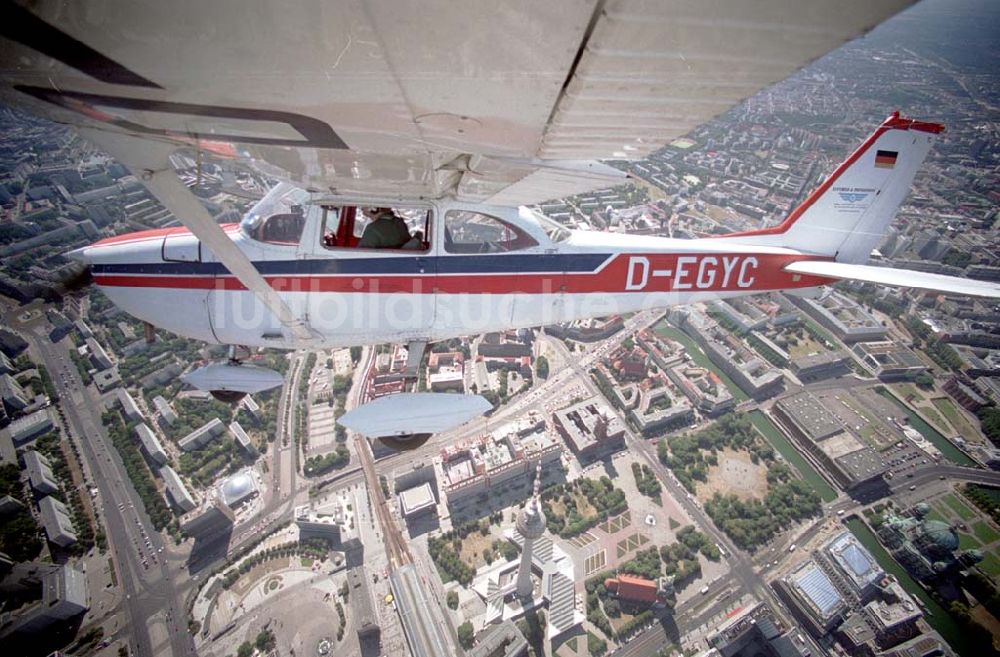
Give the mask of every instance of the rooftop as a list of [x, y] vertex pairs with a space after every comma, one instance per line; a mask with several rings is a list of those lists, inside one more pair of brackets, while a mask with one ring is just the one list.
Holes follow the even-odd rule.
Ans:
[[886, 574], [865, 547], [861, 545], [852, 533], [844, 531], [828, 543], [826, 549], [836, 566], [843, 572], [856, 588], [860, 591], [870, 584], [880, 581]]
[[221, 486], [221, 491], [223, 499], [229, 507], [235, 507], [258, 492], [257, 484], [250, 470], [244, 469], [232, 475], [223, 482]]
[[787, 577], [787, 581], [798, 596], [815, 614], [823, 624], [846, 607], [845, 602], [828, 576], [814, 561], [810, 560], [801, 565]]
[[433, 490], [429, 482], [425, 482], [420, 485], [401, 492], [399, 496], [402, 510], [405, 516], [409, 516], [434, 507], [435, 501]]
[[842, 429], [840, 422], [813, 395], [806, 391], [802, 391], [785, 397], [779, 400], [776, 405], [804, 431], [811, 440], [818, 442], [833, 435]]

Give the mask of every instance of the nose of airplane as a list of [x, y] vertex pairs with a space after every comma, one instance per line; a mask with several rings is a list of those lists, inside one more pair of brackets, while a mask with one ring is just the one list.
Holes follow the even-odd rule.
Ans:
[[90, 250], [90, 246], [86, 246], [67, 252], [64, 256], [72, 260], [87, 265], [91, 264], [91, 262], [87, 252]]

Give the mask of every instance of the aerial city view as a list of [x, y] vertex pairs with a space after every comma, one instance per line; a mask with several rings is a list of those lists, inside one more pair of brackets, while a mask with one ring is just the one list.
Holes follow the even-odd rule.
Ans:
[[[429, 26], [375, 1], [359, 31], [323, 65], [332, 83], [381, 88], [383, 63], [395, 71], [424, 148], [453, 153], [435, 161], [378, 141], [404, 138], [391, 113], [338, 104], [347, 122], [388, 126], [368, 143], [320, 111], [235, 110], [225, 85], [197, 77], [194, 96], [172, 95], [194, 59], [152, 62], [110, 45], [150, 28], [129, 9], [85, 16], [7, 2], [0, 15], [0, 413], [0, 645], [3, 656], [146, 657], [602, 657], [989, 656], [1000, 652], [1000, 6], [986, 0], [928, 0], [881, 9], [814, 48], [808, 26], [752, 63], [792, 60], [732, 90], [717, 79], [677, 91], [703, 99], [686, 124], [637, 157], [580, 150], [584, 132], [569, 132], [599, 79], [622, 28], [636, 44], [663, 27], [626, 0], [565, 20], [569, 57], [539, 120], [548, 144], [536, 159], [515, 154], [527, 124], [482, 127], [470, 113], [421, 113], [420, 70], [440, 60], [394, 60], [387, 25]], [[472, 58], [451, 84], [471, 86], [491, 55], [463, 43], [447, 59]], [[243, 52], [204, 64], [207, 77], [242, 59], [258, 68], [270, 61]], [[549, 15], [527, 41], [560, 40], [562, 17]], [[471, 8], [455, 30], [503, 29], [509, 17], [475, 20]], [[273, 85], [290, 98], [294, 78], [263, 72], [244, 86]], [[706, 29], [758, 31], [745, 16], [715, 17]], [[149, 19], [168, 36], [185, 22], [164, 13]], [[707, 37], [700, 48], [740, 48], [740, 39]], [[637, 111], [613, 136], [657, 120]], [[122, 21], [120, 28], [88, 33], [90, 20]], [[572, 58], [590, 21], [595, 42]], [[31, 86], [23, 76], [51, 76], [52, 85]], [[458, 146], [464, 139], [489, 142], [479, 151]], [[659, 72], [642, 87], [672, 84]]]

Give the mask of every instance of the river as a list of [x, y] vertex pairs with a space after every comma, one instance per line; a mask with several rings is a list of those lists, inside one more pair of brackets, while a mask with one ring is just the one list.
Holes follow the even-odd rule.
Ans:
[[812, 485], [823, 501], [830, 502], [837, 498], [838, 494], [816, 470], [812, 467], [765, 414], [759, 410], [754, 410], [747, 413], [753, 424], [769, 441], [776, 450], [790, 463], [797, 468], [807, 482]]

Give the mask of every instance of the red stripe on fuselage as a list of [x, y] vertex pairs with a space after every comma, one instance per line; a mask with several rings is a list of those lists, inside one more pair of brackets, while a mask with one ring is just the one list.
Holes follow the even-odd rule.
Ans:
[[[184, 227], [171, 227], [167, 228], [153, 229], [123, 234], [103, 239], [91, 244], [89, 248], [93, 248], [109, 246], [115, 246], [130, 243], [135, 243], [144, 241], [162, 239], [169, 236], [191, 235], [190, 230]], [[219, 226], [227, 233], [235, 231], [239, 226], [239, 224], [224, 224]]]
[[[618, 254], [604, 270], [596, 273], [533, 273], [418, 275], [334, 275], [266, 276], [265, 280], [278, 292], [406, 294], [511, 294], [594, 293], [717, 292], [767, 290], [807, 287], [828, 283], [830, 279], [817, 276], [793, 274], [782, 270], [788, 263], [805, 260], [829, 260], [802, 256], [778, 254], [646, 254]], [[113, 275], [98, 274], [94, 280], [100, 286], [204, 290], [241, 291], [247, 289], [233, 276]]]

